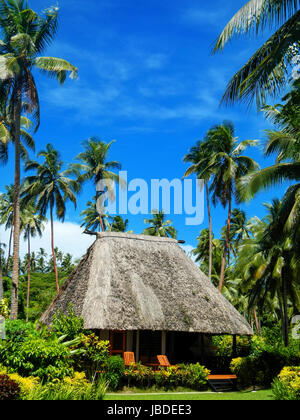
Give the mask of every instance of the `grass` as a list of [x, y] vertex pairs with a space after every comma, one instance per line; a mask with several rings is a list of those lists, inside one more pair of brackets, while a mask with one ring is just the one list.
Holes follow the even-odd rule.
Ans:
[[193, 392], [189, 393], [164, 392], [156, 393], [151, 393], [123, 394], [122, 393], [116, 394], [106, 394], [105, 400], [149, 400], [272, 400], [272, 390], [261, 390], [256, 392], [248, 391], [237, 392], [227, 393], [215, 393], [211, 392], [203, 393], [197, 393]]

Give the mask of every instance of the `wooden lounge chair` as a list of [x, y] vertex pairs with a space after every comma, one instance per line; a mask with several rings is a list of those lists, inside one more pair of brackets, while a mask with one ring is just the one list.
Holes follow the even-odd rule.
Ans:
[[171, 365], [166, 355], [157, 355], [157, 357], [159, 364], [160, 367], [170, 367]]
[[135, 356], [133, 352], [124, 352], [124, 362], [126, 367], [128, 367], [132, 365], [133, 365], [137, 364], [135, 362]]

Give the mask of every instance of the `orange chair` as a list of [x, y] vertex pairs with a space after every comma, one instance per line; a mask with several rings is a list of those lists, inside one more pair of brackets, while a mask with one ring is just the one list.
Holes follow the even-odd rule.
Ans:
[[171, 365], [166, 355], [158, 355], [157, 357], [160, 367], [170, 367]]
[[135, 365], [135, 356], [133, 352], [124, 352], [124, 362], [126, 367], [128, 367], [132, 365]]

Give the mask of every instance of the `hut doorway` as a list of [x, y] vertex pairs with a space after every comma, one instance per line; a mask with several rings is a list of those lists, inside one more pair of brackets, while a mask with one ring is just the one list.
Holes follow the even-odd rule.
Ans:
[[126, 352], [126, 332], [124, 331], [111, 331], [110, 334], [110, 354], [114, 356], [119, 354], [122, 358], [124, 355], [125, 350]]

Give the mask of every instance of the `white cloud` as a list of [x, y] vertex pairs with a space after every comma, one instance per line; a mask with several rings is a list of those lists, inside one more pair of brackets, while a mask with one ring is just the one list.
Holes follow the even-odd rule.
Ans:
[[181, 245], [181, 247], [185, 252], [188, 256], [190, 258], [195, 262], [196, 258], [196, 256], [192, 254], [192, 251], [196, 248], [194, 247], [193, 246], [189, 244], [184, 244], [186, 245]]
[[[65, 253], [70, 253], [75, 258], [80, 258], [85, 254], [89, 246], [94, 242], [95, 237], [83, 234], [82, 228], [77, 224], [69, 222], [62, 223], [56, 221], [54, 224], [54, 234], [55, 246]], [[42, 238], [37, 237], [31, 239], [31, 251], [38, 252], [40, 248], [44, 248], [49, 256], [51, 253], [51, 248], [50, 223], [47, 223], [44, 230]], [[0, 229], [1, 242], [8, 244], [9, 238], [9, 232], [4, 230], [2, 225]], [[27, 241], [26, 244], [21, 236], [20, 245], [20, 256], [23, 257], [27, 252]]]

